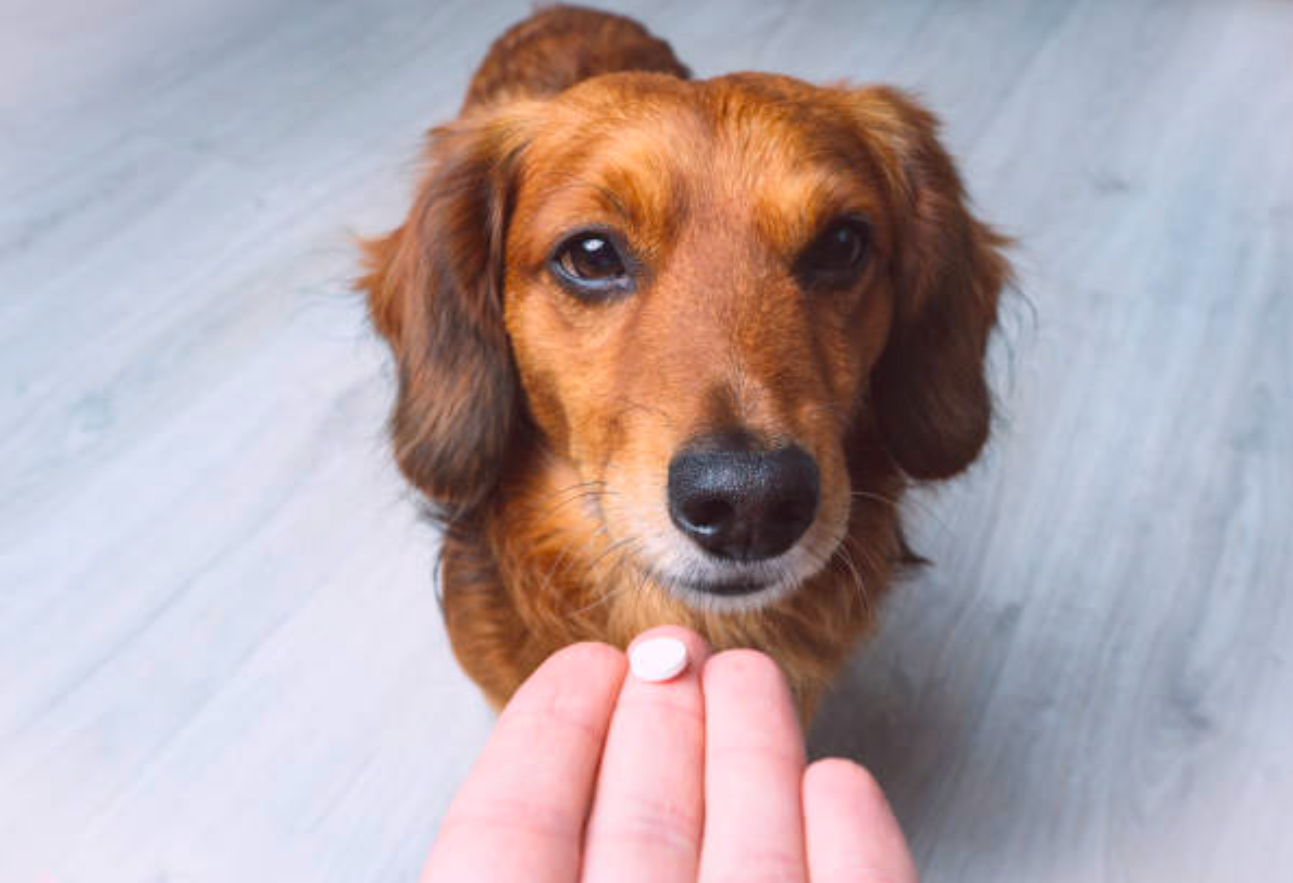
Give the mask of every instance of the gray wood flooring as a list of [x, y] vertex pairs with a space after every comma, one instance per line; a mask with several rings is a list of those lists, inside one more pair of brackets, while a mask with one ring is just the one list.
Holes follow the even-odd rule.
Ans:
[[[526, 3], [259, 0], [0, 0], [0, 881], [412, 881], [442, 812], [491, 726], [491, 715], [449, 656], [429, 580], [436, 539], [389, 463], [381, 433], [391, 375], [346, 282], [356, 269], [350, 236], [392, 226], [408, 202], [420, 132], [454, 112], [474, 62]], [[987, 459], [967, 478], [911, 503], [917, 546], [937, 562], [896, 593], [879, 639], [859, 655], [812, 734], [815, 753], [847, 753], [870, 765], [888, 788], [928, 881], [1293, 881], [1293, 52], [1293, 4], [1276, 0], [1023, 0], [753, 3], [632, 1], [618, 7], [649, 22], [701, 76], [745, 68], [913, 86], [939, 111], [982, 213], [1019, 237], [1020, 286], [997, 357], [1002, 423]]]

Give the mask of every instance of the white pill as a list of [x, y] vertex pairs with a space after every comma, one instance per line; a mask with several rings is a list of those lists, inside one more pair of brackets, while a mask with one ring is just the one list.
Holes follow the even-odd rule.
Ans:
[[632, 646], [629, 653], [630, 666], [634, 675], [641, 680], [649, 682], [660, 682], [669, 680], [683, 671], [687, 664], [687, 649], [682, 641], [669, 637], [659, 637], [641, 641]]

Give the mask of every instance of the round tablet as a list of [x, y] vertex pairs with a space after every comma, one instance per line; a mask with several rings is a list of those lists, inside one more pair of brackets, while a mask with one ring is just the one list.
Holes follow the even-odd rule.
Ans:
[[659, 682], [666, 681], [676, 676], [687, 667], [687, 649], [682, 641], [669, 637], [658, 637], [641, 641], [631, 647], [629, 654], [630, 667], [634, 675], [641, 680], [649, 682]]

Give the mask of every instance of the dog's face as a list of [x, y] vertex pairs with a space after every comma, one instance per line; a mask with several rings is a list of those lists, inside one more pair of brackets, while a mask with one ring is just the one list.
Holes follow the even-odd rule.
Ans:
[[398, 457], [406, 473], [436, 501], [469, 509], [491, 498], [503, 464], [519, 444], [539, 444], [561, 460], [584, 487], [590, 515], [636, 570], [697, 607], [746, 610], [779, 598], [828, 564], [848, 530], [856, 445], [880, 442], [913, 478], [953, 475], [974, 458], [986, 436], [989, 408], [981, 361], [1004, 272], [995, 237], [968, 214], [954, 169], [934, 139], [932, 118], [893, 91], [820, 89], [781, 77], [745, 75], [698, 83], [635, 73], [596, 78], [547, 101], [500, 107], [441, 131], [433, 145], [433, 168], [408, 224], [370, 250], [375, 272], [367, 279], [375, 323], [393, 344], [400, 366], [401, 394], [394, 421]]

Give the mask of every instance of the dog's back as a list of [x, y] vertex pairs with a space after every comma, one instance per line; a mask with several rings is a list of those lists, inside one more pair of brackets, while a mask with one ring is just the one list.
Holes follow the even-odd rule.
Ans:
[[462, 109], [464, 113], [480, 105], [525, 98], [537, 98], [555, 94], [585, 79], [603, 74], [625, 71], [650, 71], [689, 79], [690, 71], [677, 59], [669, 45], [629, 18], [573, 6], [555, 6], [543, 9], [504, 33], [495, 41], [471, 81]]

